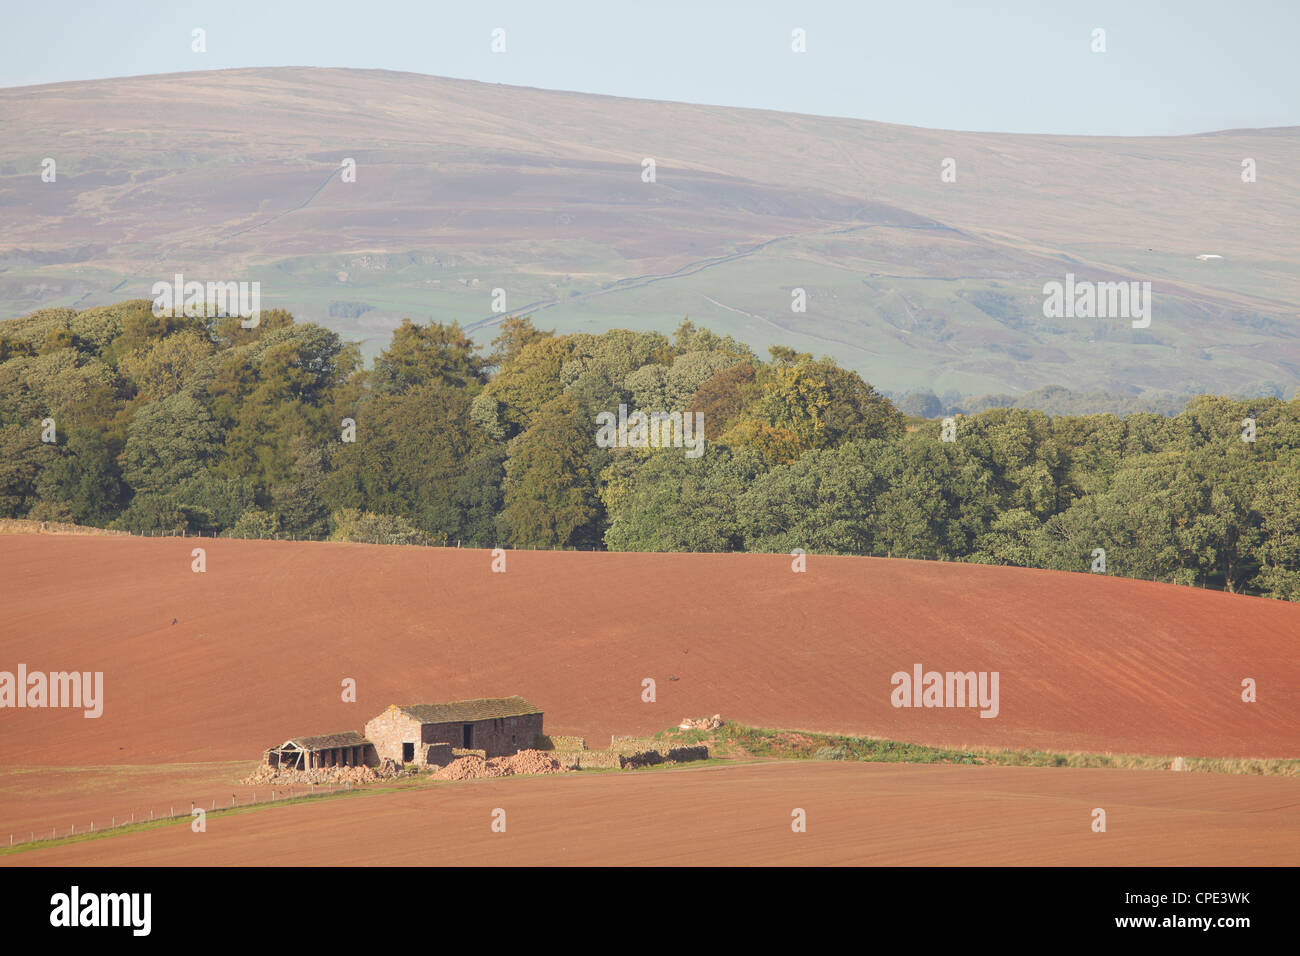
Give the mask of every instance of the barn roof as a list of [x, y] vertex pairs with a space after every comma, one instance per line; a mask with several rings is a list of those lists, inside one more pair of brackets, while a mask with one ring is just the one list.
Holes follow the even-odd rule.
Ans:
[[316, 751], [336, 748], [368, 745], [369, 741], [362, 734], [355, 732], [345, 732], [333, 734], [312, 736], [300, 736], [285, 742], [281, 747], [291, 743], [300, 749], [310, 751]]
[[397, 709], [414, 719], [424, 723], [457, 723], [538, 714], [540, 710], [522, 697], [475, 699], [433, 704], [398, 705]]

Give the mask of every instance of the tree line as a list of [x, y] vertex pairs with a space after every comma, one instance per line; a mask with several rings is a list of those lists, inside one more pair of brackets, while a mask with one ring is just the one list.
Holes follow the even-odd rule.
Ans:
[[[368, 370], [355, 344], [280, 310], [263, 311], [258, 327], [245, 330], [237, 317], [154, 315], [148, 299], [85, 310], [49, 309], [0, 323], [0, 516], [78, 523], [142, 533], [187, 533], [541, 548], [873, 554], [1088, 571], [1104, 549], [1107, 573], [1300, 600], [1300, 400], [1197, 397], [1175, 416], [1145, 413], [1066, 416], [1004, 406], [950, 419], [946, 437], [939, 422], [906, 417], [885, 395], [833, 361], [777, 346], [762, 360], [747, 345], [683, 321], [671, 337], [655, 332], [555, 335], [514, 316], [503, 319], [487, 355], [455, 324], [403, 322]], [[596, 415], [622, 406], [652, 412], [702, 412], [707, 448], [699, 459], [670, 447], [598, 447]]]

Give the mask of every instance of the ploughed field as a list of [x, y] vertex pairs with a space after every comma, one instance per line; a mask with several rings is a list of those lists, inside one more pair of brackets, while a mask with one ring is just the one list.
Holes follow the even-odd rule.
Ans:
[[[690, 865], [694, 864], [941, 865], [1292, 865], [1300, 855], [1300, 810], [1293, 778], [1146, 771], [786, 761], [637, 771], [462, 781], [209, 817], [205, 833], [194, 833], [187, 823], [0, 858], [0, 864], [17, 865]], [[1093, 809], [1106, 810], [1106, 833], [1092, 832]], [[792, 832], [794, 809], [805, 812], [806, 832]], [[504, 809], [506, 832], [492, 832], [493, 813]]]
[[[238, 784], [266, 747], [296, 735], [358, 730], [390, 704], [520, 694], [544, 710], [548, 733], [581, 735], [602, 748], [611, 733], [649, 735], [686, 717], [713, 713], [752, 726], [848, 733], [937, 745], [1222, 757], [1295, 757], [1300, 749], [1299, 607], [1279, 602], [1091, 575], [900, 560], [809, 556], [806, 573], [792, 573], [789, 556], [508, 552], [505, 573], [494, 573], [489, 551], [207, 539], [0, 535], [0, 572], [7, 598], [0, 622], [0, 672], [103, 671], [102, 716], [86, 719], [82, 709], [0, 709], [0, 843], [126, 817], [250, 802], [252, 789]], [[11, 855], [6, 863], [721, 862], [754, 863], [1284, 863], [1298, 859], [1295, 779], [1133, 771], [899, 765], [796, 761], [447, 783], [212, 817], [203, 836], [182, 825]], [[894, 707], [892, 676], [918, 664], [927, 671], [998, 672], [997, 716], [982, 719], [979, 707]], [[488, 814], [495, 806], [509, 809], [508, 835], [490, 833]], [[790, 832], [792, 808], [808, 810], [808, 833]], [[1089, 829], [1095, 806], [1109, 812], [1107, 834]], [[1241, 702], [1241, 680], [1258, 683], [1258, 703]], [[193, 548], [206, 550], [206, 572], [191, 571]], [[356, 680], [357, 704], [341, 700], [346, 678]], [[642, 701], [644, 678], [655, 679], [656, 702]]]
[[[809, 555], [806, 573], [793, 573], [789, 556], [508, 552], [505, 573], [493, 573], [489, 551], [216, 539], [0, 535], [0, 572], [7, 598], [0, 622], [0, 670], [103, 672], [102, 716], [86, 719], [81, 709], [0, 709], [0, 761], [9, 766], [72, 766], [248, 760], [291, 736], [357, 730], [389, 705], [521, 694], [543, 710], [548, 733], [584, 735], [592, 747], [605, 746], [611, 733], [645, 735], [705, 713], [754, 726], [874, 735], [916, 743], [1222, 757], [1300, 757], [1300, 605], [1095, 575], [932, 562]], [[926, 671], [999, 672], [997, 716], [981, 717], [979, 707], [893, 707], [891, 677], [918, 664]], [[1243, 677], [1258, 682], [1258, 702], [1241, 701]], [[206, 550], [206, 572], [191, 571], [193, 548]], [[357, 703], [343, 702], [342, 683], [355, 679]], [[645, 678], [655, 680], [656, 702], [642, 701]]]

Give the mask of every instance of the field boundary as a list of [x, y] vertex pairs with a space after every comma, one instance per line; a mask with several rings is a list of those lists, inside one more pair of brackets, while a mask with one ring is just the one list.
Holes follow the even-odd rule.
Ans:
[[202, 809], [205, 817], [217, 817], [258, 807], [283, 805], [362, 791], [363, 787], [345, 783], [299, 784], [284, 788], [266, 788], [271, 794], [270, 798], [259, 800], [257, 790], [251, 791], [248, 801], [242, 803], [233, 794], [231, 804], [218, 806], [214, 798], [208, 807], [202, 807], [190, 800], [189, 808], [179, 805], [169, 805], [166, 813], [148, 808], [149, 817], [132, 812], [122, 819], [112, 815], [107, 825], [96, 826], [97, 821], [90, 821], [89, 825], [79, 830], [74, 822], [61, 837], [59, 825], [29, 828], [25, 839], [22, 833], [13, 831], [8, 834], [8, 842], [0, 844], [0, 856], [50, 845], [58, 845], [197, 820], [194, 810]]
[[1132, 754], [1105, 752], [1063, 752], [982, 747], [949, 748], [873, 737], [795, 730], [759, 728], [725, 722], [721, 727], [710, 730], [672, 728], [655, 735], [654, 740], [670, 746], [707, 745], [710, 754], [722, 758], [744, 757], [974, 765], [1094, 768], [1300, 777], [1300, 758], [1226, 758]]

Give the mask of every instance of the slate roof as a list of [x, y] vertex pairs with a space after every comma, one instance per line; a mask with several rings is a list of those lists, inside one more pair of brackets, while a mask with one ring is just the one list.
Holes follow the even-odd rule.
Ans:
[[421, 723], [464, 723], [492, 719], [530, 715], [543, 713], [523, 697], [513, 696], [504, 698], [473, 699], [446, 703], [405, 705], [397, 705], [397, 709]]
[[285, 743], [292, 743], [302, 750], [315, 751], [344, 747], [364, 746], [370, 743], [362, 734], [355, 732], [346, 732], [333, 734], [312, 736], [295, 737]]

